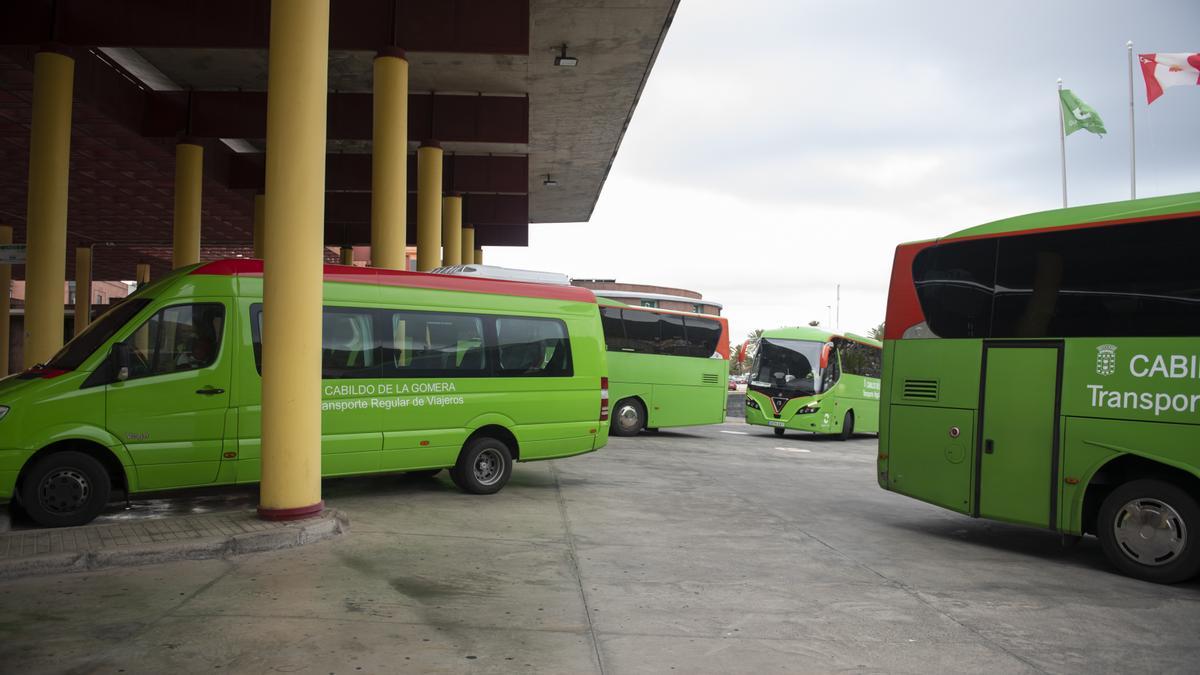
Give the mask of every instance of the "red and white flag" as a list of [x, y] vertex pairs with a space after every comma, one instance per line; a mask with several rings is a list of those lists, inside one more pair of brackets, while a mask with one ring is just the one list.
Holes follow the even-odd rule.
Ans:
[[1163, 94], [1164, 88], [1180, 85], [1200, 85], [1200, 53], [1151, 53], [1138, 55], [1144, 76], [1149, 104]]

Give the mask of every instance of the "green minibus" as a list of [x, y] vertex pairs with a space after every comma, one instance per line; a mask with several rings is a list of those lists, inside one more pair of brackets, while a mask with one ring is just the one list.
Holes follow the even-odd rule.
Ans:
[[1110, 563], [1127, 575], [1163, 583], [1179, 582], [1200, 573], [1200, 265], [1200, 192], [1049, 211], [992, 222], [938, 239], [901, 245], [896, 251], [890, 284], [884, 344], [884, 383], [877, 479], [881, 487], [968, 515], [1043, 528], [1072, 536], [1095, 534]]
[[[466, 492], [485, 494], [499, 491], [509, 478], [513, 461], [533, 461], [576, 455], [602, 448], [608, 437], [607, 370], [603, 335], [594, 294], [580, 288], [330, 265], [325, 268], [322, 346], [322, 474], [332, 476], [393, 472], [435, 473], [449, 467], [452, 480]], [[0, 503], [15, 500], [34, 522], [47, 526], [79, 525], [96, 517], [114, 490], [130, 494], [203, 486], [254, 483], [260, 480], [262, 261], [225, 260], [180, 269], [113, 307], [46, 363], [0, 381]]]
[[772, 427], [778, 437], [788, 430], [805, 431], [846, 440], [854, 433], [877, 433], [879, 429], [880, 374], [882, 365], [881, 344], [876, 340], [848, 333], [836, 333], [815, 327], [794, 327], [763, 331], [751, 368], [745, 403], [745, 419], [748, 424]]
[[653, 308], [634, 307], [601, 297], [599, 301], [609, 366], [610, 395], [614, 405], [610, 433], [621, 436], [633, 436], [645, 429], [724, 423], [726, 415], [729, 347], [727, 319], [721, 317]]

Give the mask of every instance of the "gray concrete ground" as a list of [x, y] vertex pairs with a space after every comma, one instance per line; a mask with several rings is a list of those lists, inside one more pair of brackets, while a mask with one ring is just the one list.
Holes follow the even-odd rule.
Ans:
[[[348, 536], [289, 551], [0, 582], [0, 670], [7, 672], [302, 672], [321, 673], [450, 672], [916, 672], [1196, 672], [1200, 658], [1200, 584], [1161, 587], [1111, 574], [1094, 540], [1064, 550], [1054, 534], [957, 516], [880, 490], [874, 480], [875, 438], [863, 437], [845, 443], [797, 435], [777, 438], [764, 430], [731, 424], [616, 440], [598, 454], [518, 467], [511, 484], [499, 496], [477, 497], [459, 494], [445, 477], [426, 481], [393, 477], [334, 481], [326, 484], [327, 502], [348, 514], [354, 527]], [[234, 491], [223, 497], [231, 507], [253, 495]]]

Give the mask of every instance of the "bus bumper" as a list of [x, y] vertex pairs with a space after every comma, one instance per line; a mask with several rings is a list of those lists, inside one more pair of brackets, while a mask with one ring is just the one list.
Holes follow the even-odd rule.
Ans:
[[834, 433], [832, 416], [821, 412], [786, 414], [779, 418], [765, 415], [762, 411], [747, 407], [745, 414], [745, 419], [748, 424], [825, 434]]

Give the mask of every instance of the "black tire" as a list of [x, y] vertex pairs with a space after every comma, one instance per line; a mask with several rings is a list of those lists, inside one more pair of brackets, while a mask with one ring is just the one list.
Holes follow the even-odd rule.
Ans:
[[469, 442], [460, 454], [457, 464], [449, 472], [454, 483], [463, 491], [474, 494], [493, 494], [503, 488], [511, 476], [513, 462], [511, 452], [505, 443], [497, 439], [489, 437], [480, 437]]
[[785, 429], [777, 427], [773, 429], [775, 435], [778, 436], [782, 437], [785, 433]]
[[103, 511], [111, 495], [111, 477], [103, 465], [93, 457], [77, 451], [60, 451], [42, 457], [31, 467], [22, 479], [20, 491], [21, 503], [27, 515], [37, 524], [46, 527], [67, 527], [87, 524]]
[[[1106, 557], [1123, 574], [1155, 583], [1172, 584], [1188, 580], [1200, 573], [1200, 504], [1182, 488], [1169, 482], [1153, 479], [1139, 479], [1120, 485], [1105, 498], [1097, 515], [1096, 531]], [[1145, 536], [1146, 526], [1151, 526], [1150, 537]], [[1139, 528], [1137, 522], [1144, 519], [1145, 524]]]
[[431, 469], [411, 471], [404, 473], [405, 476], [418, 479], [425, 479], [432, 478], [439, 474], [443, 469]]
[[644, 427], [646, 422], [646, 412], [642, 403], [637, 398], [627, 398], [621, 400], [614, 406], [610, 424], [610, 431], [612, 435], [628, 437], [637, 435]]
[[847, 411], [843, 421], [843, 425], [841, 431], [837, 436], [839, 440], [843, 441], [847, 440], [852, 436], [854, 427], [854, 415], [853, 411]]

